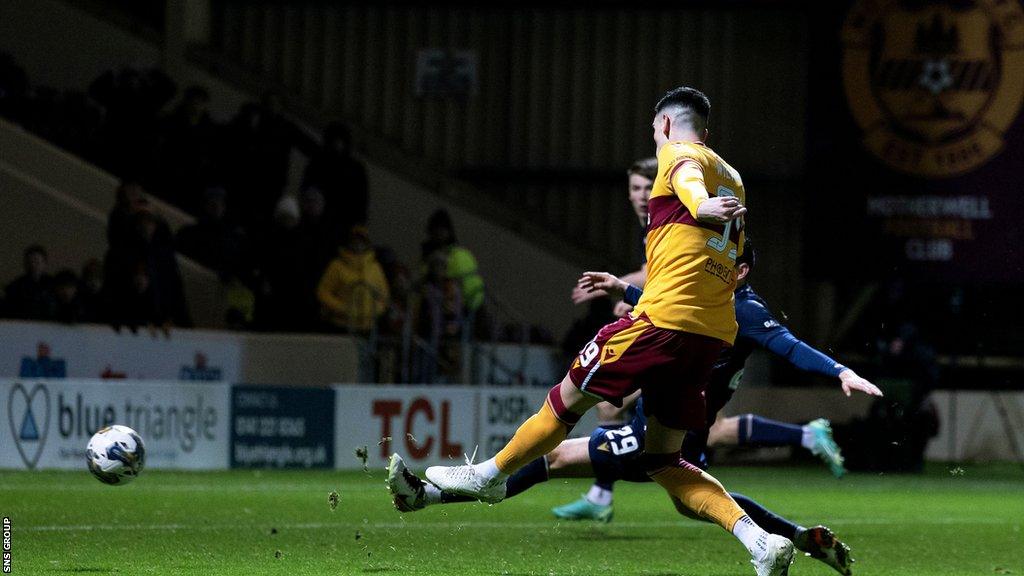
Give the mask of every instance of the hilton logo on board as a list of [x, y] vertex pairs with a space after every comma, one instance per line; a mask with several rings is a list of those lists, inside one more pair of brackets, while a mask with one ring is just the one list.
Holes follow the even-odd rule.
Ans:
[[859, 0], [850, 11], [842, 31], [844, 87], [850, 108], [863, 133], [863, 145], [882, 162], [900, 171], [927, 178], [941, 178], [961, 175], [984, 165], [1004, 148], [1003, 134], [1018, 115], [1024, 93], [1024, 15], [1019, 0]]

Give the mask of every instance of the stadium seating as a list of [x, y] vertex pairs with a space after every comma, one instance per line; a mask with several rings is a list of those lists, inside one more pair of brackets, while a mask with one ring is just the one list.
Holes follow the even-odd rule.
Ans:
[[[117, 179], [5, 121], [0, 119], [0, 147], [6, 151], [0, 163], [0, 178], [7, 218], [18, 225], [7, 226], [6, 240], [0, 248], [0, 267], [6, 270], [20, 270], [23, 247], [36, 243], [44, 243], [52, 254], [51, 268], [55, 270], [64, 267], [77, 270], [89, 259], [102, 257], [108, 247], [105, 234], [107, 214], [113, 204]], [[213, 327], [223, 326], [224, 295], [214, 273], [187, 258], [178, 256], [191, 315], [199, 326]], [[174, 228], [192, 221], [191, 217], [155, 200]]]

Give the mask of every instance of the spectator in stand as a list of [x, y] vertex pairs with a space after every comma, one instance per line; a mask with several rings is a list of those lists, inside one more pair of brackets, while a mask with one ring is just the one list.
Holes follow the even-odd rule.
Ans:
[[149, 265], [143, 260], [139, 260], [128, 272], [128, 283], [125, 291], [121, 293], [116, 304], [113, 308], [112, 321], [116, 331], [127, 326], [134, 334], [140, 326], [144, 326], [154, 333], [158, 329], [167, 334], [174, 323], [172, 316], [162, 305], [162, 299], [154, 283], [149, 271]]
[[51, 319], [66, 324], [74, 324], [82, 321], [83, 311], [78, 294], [78, 281], [74, 272], [68, 269], [64, 269], [55, 274], [53, 280], [53, 290], [55, 303]]
[[394, 250], [388, 247], [377, 247], [376, 256], [382, 268], [390, 291], [390, 299], [386, 312], [378, 324], [380, 337], [376, 342], [375, 354], [377, 361], [377, 381], [381, 383], [401, 383], [409, 382], [408, 375], [402, 375], [402, 362], [403, 338], [407, 324], [410, 320], [410, 304], [412, 288], [409, 271], [399, 260]]
[[253, 326], [255, 313], [255, 295], [248, 285], [237, 276], [232, 275], [223, 285], [223, 291], [226, 305], [225, 318], [225, 324], [229, 330], [247, 330]]
[[366, 227], [359, 224], [350, 230], [346, 241], [340, 248], [338, 254], [331, 262], [322, 276], [317, 289], [317, 296], [322, 306], [324, 318], [331, 328], [347, 332], [366, 333], [374, 327], [379, 317], [386, 311], [390, 298], [390, 291], [383, 271], [375, 256]]
[[352, 157], [352, 144], [350, 132], [344, 124], [336, 122], [331, 124], [325, 129], [322, 147], [312, 158], [305, 172], [303, 182], [304, 187], [315, 186], [323, 192], [326, 202], [326, 220], [339, 230], [348, 230], [352, 225], [367, 223], [368, 201], [367, 178], [365, 168], [362, 163]]
[[78, 298], [81, 304], [81, 321], [91, 323], [104, 323], [108, 322], [107, 305], [103, 287], [104, 275], [103, 266], [99, 259], [90, 259], [82, 268], [78, 289]]
[[276, 92], [267, 92], [260, 103], [251, 102], [242, 106], [227, 128], [224, 156], [225, 172], [229, 195], [229, 205], [237, 219], [249, 232], [266, 227], [288, 179], [292, 149], [296, 148], [310, 156], [315, 148], [313, 140], [282, 114], [282, 99]]
[[285, 196], [279, 200], [275, 209], [272, 225], [268, 233], [259, 238], [256, 284], [255, 323], [260, 329], [278, 331], [299, 332], [312, 330], [315, 326], [318, 306], [314, 296], [315, 286], [304, 269], [301, 233], [299, 229], [300, 209], [298, 200], [292, 196]]
[[143, 71], [128, 68], [117, 71], [108, 71], [95, 80], [87, 91], [92, 100], [100, 104], [105, 109], [105, 120], [101, 130], [101, 151], [98, 161], [104, 167], [124, 178], [141, 178], [151, 170], [155, 149], [158, 143], [160, 111], [172, 100], [177, 89], [173, 81], [157, 67]]
[[161, 321], [152, 323], [158, 325], [172, 324], [186, 327], [191, 325], [185, 302], [182, 281], [175, 254], [171, 232], [167, 223], [146, 207], [140, 207], [134, 214], [131, 241], [123, 245], [111, 244], [106, 260], [106, 277], [105, 284], [109, 289], [115, 324], [134, 326], [127, 321], [134, 319], [134, 312], [126, 317], [117, 314], [125, 298], [135, 298], [138, 304], [140, 298], [154, 298], [156, 302], [153, 308], [148, 306], [143, 309], [158, 311], [148, 317], [159, 316]]
[[447, 275], [447, 260], [441, 252], [435, 252], [429, 257], [427, 274], [419, 288], [420, 302], [417, 325], [417, 333], [436, 347], [443, 338], [457, 337], [461, 332], [463, 317], [462, 293], [458, 283]]
[[325, 199], [321, 189], [314, 187], [304, 189], [299, 195], [300, 217], [299, 231], [304, 271], [312, 281], [314, 288], [324, 269], [336, 254], [336, 249], [339, 243], [338, 239], [344, 232], [339, 233], [325, 217]]
[[178, 252], [217, 272], [225, 282], [233, 276], [246, 277], [247, 260], [245, 235], [242, 229], [229, 222], [227, 218], [227, 193], [222, 187], [211, 187], [206, 189], [201, 212], [195, 224], [182, 227], [177, 234], [175, 243]]
[[157, 156], [159, 167], [154, 185], [157, 192], [168, 201], [192, 214], [198, 214], [203, 192], [207, 184], [215, 178], [213, 150], [217, 147], [217, 129], [210, 117], [208, 110], [210, 98], [205, 88], [192, 86], [185, 90], [179, 105], [162, 121], [161, 138]]
[[479, 311], [484, 302], [484, 282], [478, 271], [477, 261], [469, 250], [458, 243], [450, 215], [443, 209], [439, 209], [430, 216], [427, 227], [427, 240], [422, 243], [423, 262], [429, 267], [429, 263], [435, 254], [440, 254], [447, 263], [447, 277], [459, 283], [464, 309], [471, 314]]
[[109, 246], [120, 248], [128, 246], [135, 240], [135, 216], [138, 211], [146, 208], [148, 204], [144, 189], [136, 180], [126, 180], [121, 182], [116, 192], [115, 204], [108, 217], [107, 230], [107, 238]]
[[390, 290], [391, 300], [387, 314], [381, 327], [382, 332], [389, 335], [396, 336], [401, 334], [409, 314], [409, 301], [412, 290], [410, 273], [408, 268], [399, 260], [394, 250], [388, 247], [379, 247], [377, 251], [377, 259], [383, 270]]
[[427, 344], [427, 349], [417, 365], [416, 381], [434, 383], [439, 372], [447, 377], [452, 378], [456, 376], [461, 365], [459, 339], [464, 321], [462, 291], [459, 283], [448, 275], [448, 262], [445, 254], [441, 251], [436, 251], [431, 254], [427, 263], [427, 272], [418, 290], [419, 302], [417, 309], [416, 332]]
[[23, 262], [24, 274], [7, 285], [6, 292], [7, 317], [29, 320], [46, 320], [52, 317], [54, 305], [51, 276], [47, 274], [48, 258], [47, 251], [40, 245], [33, 245], [26, 248], [23, 254]]
[[178, 252], [193, 259], [218, 273], [227, 304], [226, 325], [233, 329], [246, 329], [252, 325], [254, 317], [254, 295], [248, 285], [253, 279], [253, 266], [249, 259], [246, 236], [242, 229], [227, 220], [227, 192], [221, 187], [209, 187], [205, 192], [202, 210], [196, 223], [182, 228], [177, 234], [176, 245]]

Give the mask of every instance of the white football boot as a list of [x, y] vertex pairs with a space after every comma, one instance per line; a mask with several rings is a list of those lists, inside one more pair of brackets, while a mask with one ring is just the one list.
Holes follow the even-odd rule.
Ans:
[[487, 479], [479, 474], [473, 465], [450, 466], [436, 466], [427, 468], [425, 475], [428, 480], [444, 492], [471, 497], [486, 503], [497, 503], [504, 499], [506, 492], [505, 479]]
[[767, 553], [764, 559], [759, 561], [751, 559], [751, 563], [755, 566], [757, 576], [788, 576], [790, 566], [793, 560], [794, 554], [794, 545], [790, 540], [778, 535], [770, 534], [767, 541]]

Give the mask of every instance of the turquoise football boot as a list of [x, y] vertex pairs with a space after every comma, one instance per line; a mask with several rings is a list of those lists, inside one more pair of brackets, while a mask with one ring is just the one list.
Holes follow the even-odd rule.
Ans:
[[839, 447], [834, 441], [829, 420], [823, 419], [818, 419], [808, 423], [807, 427], [811, 429], [813, 433], [814, 442], [810, 450], [815, 455], [819, 457], [829, 468], [835, 477], [840, 478], [847, 472], [844, 466], [844, 460]]
[[552, 509], [552, 513], [558, 518], [568, 520], [591, 520], [604, 523], [610, 523], [613, 517], [613, 507], [610, 505], [604, 506], [595, 504], [589, 501], [585, 496], [581, 496], [578, 500]]

